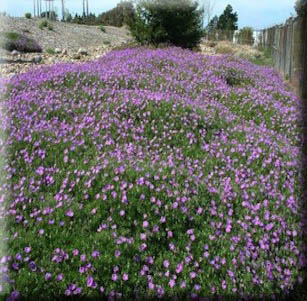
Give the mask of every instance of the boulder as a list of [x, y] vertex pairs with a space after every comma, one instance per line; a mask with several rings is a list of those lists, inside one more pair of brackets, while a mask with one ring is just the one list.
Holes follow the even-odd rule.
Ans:
[[36, 64], [41, 62], [42, 61], [42, 57], [40, 56], [36, 56], [32, 58], [32, 62], [36, 63]]
[[74, 54], [72, 58], [77, 60], [81, 58], [81, 55], [79, 54]]
[[67, 55], [68, 51], [67, 53], [67, 49], [63, 49], [61, 53], [64, 55]]
[[20, 55], [20, 52], [16, 50], [13, 50], [11, 53], [11, 55], [16, 56]]
[[56, 54], [59, 54], [63, 51], [59, 48], [55, 48], [55, 50], [54, 50]]
[[80, 55], [86, 55], [89, 53], [83, 48], [79, 48], [78, 52], [76, 52]]

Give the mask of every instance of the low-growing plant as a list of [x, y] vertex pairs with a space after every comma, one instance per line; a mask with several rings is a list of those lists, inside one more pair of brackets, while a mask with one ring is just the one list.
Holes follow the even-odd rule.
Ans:
[[45, 20], [44, 20], [40, 22], [39, 27], [41, 29], [45, 29], [43, 28], [48, 27], [48, 22]]
[[301, 102], [286, 89], [279, 75], [270, 68], [261, 68], [241, 59], [225, 56], [206, 57], [177, 47], [158, 49], [138, 48], [111, 51], [101, 60], [80, 65], [67, 64], [34, 70], [9, 80], [4, 90], [3, 111], [6, 127], [0, 127], [0, 137], [6, 144], [5, 162], [6, 182], [0, 188], [10, 193], [0, 197], [7, 210], [5, 221], [7, 234], [0, 237], [8, 246], [0, 260], [8, 266], [0, 271], [9, 286], [10, 299], [33, 300], [37, 299], [56, 300], [62, 296], [95, 300], [121, 296], [123, 300], [142, 300], [163, 298], [169, 300], [204, 299], [246, 300], [262, 300], [292, 288], [294, 283], [303, 283], [306, 239], [301, 214], [305, 208], [300, 187], [301, 171], [299, 148], [303, 140], [304, 128], [299, 124]]
[[16, 51], [25, 52], [40, 52], [43, 50], [42, 49], [38, 43], [34, 40], [22, 34], [21, 34], [14, 32], [3, 32], [1, 33], [0, 34], [0, 47], [9, 51], [18, 50]]
[[47, 26], [48, 30], [51, 30], [51, 32], [54, 28], [52, 24], [50, 23], [49, 22]]
[[46, 51], [49, 55], [50, 54], [54, 55], [55, 54], [55, 50], [52, 48], [47, 48]]
[[29, 19], [33, 18], [32, 17], [31, 13], [25, 13], [25, 18]]
[[100, 25], [99, 28], [101, 31], [105, 33], [106, 31], [104, 25]]
[[273, 67], [274, 63], [273, 64], [272, 50], [273, 52], [272, 48], [268, 47], [257, 46], [259, 47], [256, 48], [261, 52], [261, 55], [256, 57], [252, 59], [249, 60], [256, 65], [269, 66]]
[[233, 48], [230, 47], [232, 46], [225, 45], [221, 45], [217, 44], [217, 46], [215, 48], [216, 53], [221, 54], [233, 54], [234, 52]]

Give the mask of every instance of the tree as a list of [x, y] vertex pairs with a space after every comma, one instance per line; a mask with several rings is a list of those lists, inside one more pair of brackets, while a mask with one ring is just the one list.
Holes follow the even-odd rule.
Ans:
[[58, 16], [55, 11], [47, 11], [47, 14], [46, 12], [42, 12], [41, 14], [41, 18], [46, 18], [56, 21], [58, 17]]
[[204, 18], [206, 19], [207, 25], [207, 27], [209, 23], [211, 19], [211, 18], [215, 5], [215, 1], [211, 0], [204, 0], [203, 6], [204, 14]]
[[217, 29], [226, 30], [237, 30], [238, 28], [237, 21], [238, 23], [238, 16], [236, 12], [234, 13], [233, 14], [233, 9], [231, 5], [227, 5], [227, 6], [222, 14], [223, 15], [220, 15], [217, 26]]
[[210, 21], [208, 24], [207, 29], [208, 32], [212, 32], [212, 31], [217, 29], [217, 26], [219, 18], [215, 15]]
[[298, 16], [300, 16], [307, 15], [307, 0], [296, 0], [295, 5], [295, 9], [296, 11]]
[[237, 31], [236, 37], [239, 44], [245, 44], [252, 45], [254, 44], [253, 29], [254, 28], [248, 27], [243, 27], [238, 33]]
[[124, 25], [124, 24], [128, 24], [133, 17], [135, 12], [134, 9], [132, 2], [128, 1], [121, 1], [116, 7], [106, 12], [105, 12], [98, 16], [99, 22], [105, 25], [120, 27]]
[[65, 21], [65, 5], [64, 0], [61, 0], [62, 14], [62, 21]]
[[192, 0], [171, 0], [167, 1], [159, 0], [140, 0], [137, 4], [135, 16], [129, 25], [132, 34], [139, 43], [157, 45], [160, 43], [165, 43], [184, 48], [193, 48], [198, 44], [203, 34], [202, 24], [203, 16], [203, 10], [198, 9], [198, 1], [192, 2]]

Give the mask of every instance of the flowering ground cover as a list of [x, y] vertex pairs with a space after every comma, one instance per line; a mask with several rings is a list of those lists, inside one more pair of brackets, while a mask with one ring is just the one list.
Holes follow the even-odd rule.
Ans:
[[82, 64], [60, 64], [38, 69], [13, 77], [3, 86], [1, 144], [5, 157], [1, 200], [5, 205], [6, 235], [2, 235], [6, 245], [5, 256], [1, 257], [3, 279], [10, 284], [10, 297], [35, 295], [53, 298], [57, 296], [77, 296], [91, 298], [122, 296], [124, 300], [138, 296], [143, 300], [147, 298], [182, 296], [266, 296], [286, 291], [303, 279], [302, 267], [305, 263], [300, 207], [301, 181], [300, 147], [302, 140], [300, 101], [286, 89], [279, 75], [271, 69], [254, 65], [246, 61], [226, 56], [208, 57], [178, 48], [157, 49], [135, 48], [112, 52], [93, 62]]

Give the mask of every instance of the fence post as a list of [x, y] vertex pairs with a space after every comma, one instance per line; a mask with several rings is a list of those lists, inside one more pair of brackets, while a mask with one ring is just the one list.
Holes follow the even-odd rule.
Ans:
[[301, 35], [303, 60], [302, 59], [303, 65], [303, 69], [301, 87], [301, 95], [306, 101], [307, 99], [307, 15], [305, 14], [302, 21], [302, 28]]

